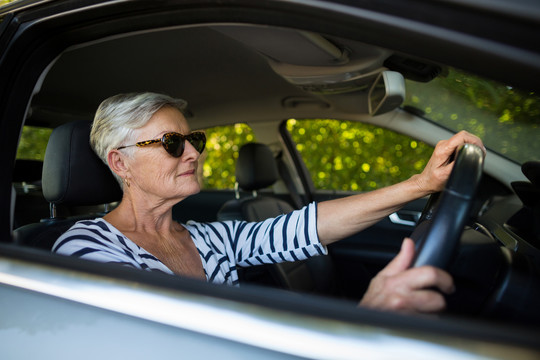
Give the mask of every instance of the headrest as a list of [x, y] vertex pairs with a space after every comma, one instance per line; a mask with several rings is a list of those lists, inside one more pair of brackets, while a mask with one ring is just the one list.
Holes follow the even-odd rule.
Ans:
[[71, 205], [97, 205], [119, 201], [122, 197], [122, 192], [119, 185], [108, 168], [98, 157], [90, 147], [89, 141], [91, 122], [87, 121], [77, 121], [62, 125], [54, 129], [51, 135], [47, 146], [43, 164], [42, 185], [43, 194], [46, 200], [51, 203], [63, 203]]
[[258, 143], [249, 143], [242, 146], [239, 152], [239, 156], [237, 160], [236, 169], [236, 180], [241, 189], [249, 191], [262, 189], [271, 185], [279, 179], [279, 174], [276, 162], [272, 152], [266, 145]]

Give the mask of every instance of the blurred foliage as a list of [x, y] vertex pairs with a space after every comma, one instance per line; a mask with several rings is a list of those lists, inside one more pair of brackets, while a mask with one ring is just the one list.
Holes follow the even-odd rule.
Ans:
[[415, 107], [425, 112], [425, 117], [455, 131], [466, 130], [480, 137], [487, 147], [519, 163], [531, 160], [540, 160], [540, 97], [536, 91], [523, 91], [453, 69], [449, 69], [447, 76], [440, 77], [427, 84], [407, 81], [407, 98], [404, 104]]
[[395, 183], [406, 179], [422, 170], [431, 156], [433, 148], [425, 143], [413, 140], [409, 137], [375, 126], [359, 123], [325, 119], [307, 120], [296, 120], [292, 119], [287, 122], [287, 128], [293, 139], [297, 144], [297, 148], [304, 160], [313, 180], [315, 187], [319, 189], [353, 191], [368, 191]]
[[17, 153], [17, 158], [39, 160], [43, 160], [48, 140], [52, 132], [52, 129], [39, 127], [24, 126]]
[[229, 189], [234, 188], [235, 178], [235, 165], [239, 150], [243, 144], [256, 141], [255, 137], [252, 130], [248, 125], [242, 124], [236, 124], [232, 126], [223, 126], [206, 129], [207, 141], [206, 150], [203, 152], [200, 164], [202, 164], [202, 181], [201, 183], [203, 188], [220, 189]]

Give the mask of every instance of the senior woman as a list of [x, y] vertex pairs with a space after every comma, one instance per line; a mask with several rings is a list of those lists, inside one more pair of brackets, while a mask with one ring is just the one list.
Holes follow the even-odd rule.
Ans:
[[[374, 191], [336, 200], [310, 204], [300, 210], [258, 223], [231, 221], [208, 223], [189, 222], [183, 225], [173, 220], [172, 207], [187, 197], [200, 191], [197, 174], [198, 160], [207, 140], [202, 132], [191, 132], [182, 112], [186, 105], [184, 101], [155, 93], [118, 94], [106, 100], [98, 108], [92, 127], [90, 143], [93, 149], [109, 167], [122, 186], [123, 196], [119, 206], [102, 218], [78, 222], [56, 241], [52, 251], [95, 261], [118, 263], [146, 270], [155, 270], [220, 283], [238, 285], [237, 266], [245, 266], [260, 262], [289, 261], [325, 254], [327, 245], [362, 230], [395, 211], [408, 202], [442, 189], [453, 165], [447, 161], [456, 148], [466, 142], [484, 146], [478, 138], [464, 131], [437, 145], [431, 158], [423, 172], [395, 185]], [[439, 311], [446, 306], [441, 293], [453, 292], [453, 281], [448, 273], [433, 267], [409, 268], [414, 255], [414, 243], [409, 239], [405, 239], [399, 254], [373, 279], [360, 304], [376, 308], [420, 312]]]

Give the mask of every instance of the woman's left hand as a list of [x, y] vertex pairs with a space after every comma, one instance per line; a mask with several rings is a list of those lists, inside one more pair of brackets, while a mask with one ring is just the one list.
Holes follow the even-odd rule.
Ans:
[[421, 174], [416, 175], [411, 179], [415, 180], [417, 185], [422, 192], [428, 194], [441, 191], [444, 187], [453, 167], [454, 163], [449, 160], [459, 147], [467, 143], [475, 144], [481, 148], [486, 153], [485, 148], [480, 138], [465, 131], [461, 131], [450, 138], [438, 142], [430, 159]]

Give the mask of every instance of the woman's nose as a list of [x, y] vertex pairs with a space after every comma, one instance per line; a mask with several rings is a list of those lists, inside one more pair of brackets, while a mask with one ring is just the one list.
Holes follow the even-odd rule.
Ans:
[[184, 148], [184, 153], [182, 154], [182, 158], [187, 157], [185, 158], [192, 157], [193, 157], [197, 159], [200, 155], [200, 154], [190, 142], [186, 140], [183, 141], [185, 141]]

